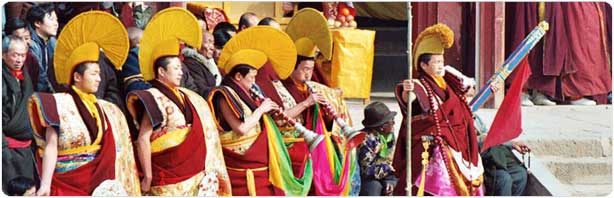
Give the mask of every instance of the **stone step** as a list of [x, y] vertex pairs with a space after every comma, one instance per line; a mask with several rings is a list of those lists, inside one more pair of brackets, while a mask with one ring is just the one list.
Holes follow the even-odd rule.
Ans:
[[612, 138], [602, 137], [604, 138], [568, 139], [535, 139], [523, 140], [531, 148], [533, 153], [537, 155], [571, 157], [612, 157]]
[[612, 173], [612, 157], [606, 157], [597, 158], [591, 157], [580, 157], [572, 158], [556, 156], [539, 156], [541, 161], [553, 174], [561, 183], [565, 184], [582, 183], [582, 180], [577, 180], [580, 178], [589, 177], [597, 175], [601, 175], [605, 178], [604, 184], [611, 183]]
[[595, 174], [597, 175], [592, 175], [574, 178], [571, 182], [572, 185], [597, 185], [612, 184], [612, 179], [611, 175], [605, 174]]
[[593, 184], [588, 184], [584, 185], [562, 185], [569, 190], [571, 196], [578, 197], [591, 197], [604, 196], [608, 195], [613, 192], [612, 191], [612, 185], [610, 184], [601, 184], [597, 185]]

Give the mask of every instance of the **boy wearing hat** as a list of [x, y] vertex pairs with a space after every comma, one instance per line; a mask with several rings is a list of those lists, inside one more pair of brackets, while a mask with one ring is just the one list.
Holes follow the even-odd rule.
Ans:
[[365, 141], [360, 145], [358, 153], [361, 173], [361, 187], [360, 196], [374, 196], [391, 195], [398, 179], [393, 174], [395, 170], [392, 165], [392, 161], [395, 139], [393, 134], [394, 126], [394, 118], [398, 112], [391, 111], [384, 103], [378, 101], [367, 105], [364, 111], [364, 119], [362, 122], [365, 128], [361, 131], [367, 133]]
[[109, 60], [115, 65], [122, 66], [128, 53], [129, 44], [127, 33], [120, 21], [108, 13], [97, 11], [90, 11], [78, 15], [68, 22], [59, 38], [54, 56], [54, 66], [57, 82], [64, 85], [70, 85], [70, 89], [65, 93], [35, 93], [28, 102], [28, 109], [35, 139], [39, 148], [36, 154], [41, 177], [40, 186], [36, 196], [58, 195], [63, 196], [88, 196], [98, 192], [111, 195], [124, 195], [136, 196], [140, 195], [139, 185], [132, 144], [124, 115], [116, 105], [101, 99], [97, 99], [94, 94], [98, 89], [101, 79], [100, 75], [101, 67], [98, 62], [101, 49], [107, 52]]
[[[479, 153], [475, 128], [473, 124], [472, 113], [468, 106], [464, 95], [468, 90], [472, 81], [450, 66], [444, 66], [443, 50], [451, 47], [454, 40], [454, 34], [450, 28], [443, 24], [437, 24], [429, 27], [419, 34], [414, 47], [413, 61], [414, 79], [403, 81], [403, 90], [401, 96], [396, 97], [403, 110], [408, 101], [412, 101], [411, 119], [412, 123], [412, 135], [411, 139], [412, 151], [411, 160], [412, 170], [410, 183], [415, 185], [416, 189], [411, 191], [420, 194], [424, 192], [439, 196], [474, 196], [483, 195], [482, 176], [484, 171]], [[406, 137], [406, 130], [401, 130], [397, 147], [402, 148], [395, 151], [394, 164], [398, 169], [397, 175], [400, 179], [400, 186], [395, 190], [395, 195], [405, 195], [406, 162], [406, 143], [410, 137]], [[426, 172], [439, 171], [445, 176], [440, 176], [426, 173]], [[429, 163], [423, 165], [422, 160]]]

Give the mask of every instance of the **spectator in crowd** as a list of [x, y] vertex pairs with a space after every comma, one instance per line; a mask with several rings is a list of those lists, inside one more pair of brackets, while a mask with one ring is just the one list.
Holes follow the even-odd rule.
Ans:
[[[19, 18], [12, 18], [7, 21], [4, 27], [4, 32], [6, 36], [12, 35], [22, 39], [26, 42], [27, 50], [29, 48], [32, 42], [30, 30], [27, 25], [26, 21]], [[39, 63], [36, 57], [29, 49], [26, 55], [24, 65], [25, 71], [30, 75], [30, 80], [35, 87], [38, 81]]]
[[49, 3], [45, 4], [38, 4], [33, 6], [28, 10], [26, 18], [29, 24], [29, 29], [31, 34], [32, 42], [31, 40], [30, 50], [34, 55], [38, 61], [38, 76], [33, 76], [33, 78], [37, 78], [35, 88], [36, 91], [47, 92], [54, 92], [55, 89], [53, 85], [55, 80], [52, 61], [56, 44], [56, 37], [58, 30], [58, 20], [53, 4]]
[[260, 21], [258, 24], [259, 25], [271, 26], [281, 30], [281, 26], [280, 25], [274, 18], [270, 17], [266, 17], [261, 20]]
[[2, 139], [3, 144], [2, 153], [2, 178], [3, 190], [7, 190], [7, 182], [18, 176], [24, 176], [30, 178], [36, 178], [36, 173], [34, 163], [34, 154], [32, 151], [32, 142], [33, 138], [32, 131], [28, 117], [27, 100], [33, 92], [33, 85], [27, 72], [24, 72], [24, 60], [28, 51], [27, 46], [23, 40], [15, 36], [11, 36], [3, 37], [2, 48], [3, 46], [2, 63]]
[[392, 165], [392, 160], [395, 142], [393, 131], [394, 129], [394, 119], [397, 113], [391, 110], [383, 103], [378, 101], [367, 105], [364, 111], [364, 119], [362, 123], [365, 128], [361, 130], [367, 134], [365, 141], [360, 145], [358, 155], [361, 173], [361, 196], [386, 196], [391, 195], [398, 180], [393, 173], [395, 170]]
[[200, 47], [200, 51], [193, 48], [185, 47], [182, 51], [184, 58], [183, 63], [188, 69], [188, 71], [194, 80], [197, 89], [193, 90], [202, 96], [202, 97], [207, 98], [208, 93], [212, 88], [220, 85], [222, 78], [218, 68], [213, 59], [214, 47], [214, 39], [212, 34], [206, 31], [204, 31], [202, 35], [203, 39], [202, 45]]
[[239, 32], [250, 27], [256, 26], [258, 24], [259, 20], [258, 16], [255, 13], [251, 12], [246, 12], [240, 16], [240, 18], [238, 26], [239, 26], [238, 31]]

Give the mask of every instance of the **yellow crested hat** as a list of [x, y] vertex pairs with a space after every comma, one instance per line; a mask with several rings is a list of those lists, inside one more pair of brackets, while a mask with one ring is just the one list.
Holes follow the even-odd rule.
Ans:
[[168, 56], [179, 56], [180, 52], [180, 41], [196, 49], [200, 49], [202, 41], [202, 31], [195, 16], [186, 9], [177, 7], [172, 7], [162, 10], [154, 15], [147, 25], [143, 33], [138, 54], [140, 69], [143, 76], [144, 80], [148, 81], [155, 78], [154, 63], [158, 58]]
[[276, 73], [283, 79], [287, 78], [293, 71], [296, 60], [296, 49], [290, 37], [282, 31], [269, 26], [254, 26], [240, 32], [229, 40], [224, 47], [218, 61], [218, 65], [223, 68], [226, 73], [230, 73], [231, 69], [240, 64], [246, 64], [258, 69], [264, 65], [268, 61], [271, 63]]
[[454, 33], [448, 26], [444, 24], [439, 23], [434, 25], [427, 28], [419, 34], [415, 42], [416, 43], [413, 49], [413, 64], [412, 69], [416, 72], [418, 65], [418, 60], [419, 56], [426, 53], [435, 54], [444, 54], [444, 50], [451, 47], [454, 42]]
[[322, 13], [312, 8], [304, 8], [297, 12], [293, 18], [291, 19], [286, 28], [286, 33], [291, 37], [295, 44], [298, 56], [313, 57], [315, 56], [316, 45], [327, 60], [330, 60], [332, 53], [332, 38], [327, 20]]
[[53, 58], [56, 79], [59, 84], [69, 84], [71, 80], [74, 67], [82, 63], [89, 62], [97, 62], [99, 58], [99, 54], [102, 49], [106, 57], [109, 59], [116, 69], [120, 70], [127, 58], [129, 49], [129, 43], [128, 34], [122, 23], [115, 17], [108, 13], [100, 11], [87, 11], [76, 16], [67, 23], [59, 36]]

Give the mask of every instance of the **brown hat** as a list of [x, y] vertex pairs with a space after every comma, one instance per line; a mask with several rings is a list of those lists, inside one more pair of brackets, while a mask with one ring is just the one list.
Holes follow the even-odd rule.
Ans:
[[393, 120], [397, 112], [391, 111], [389, 109], [384, 103], [378, 101], [368, 104], [364, 111], [364, 118], [362, 122], [363, 126], [366, 127], [375, 127], [380, 126], [391, 120]]

